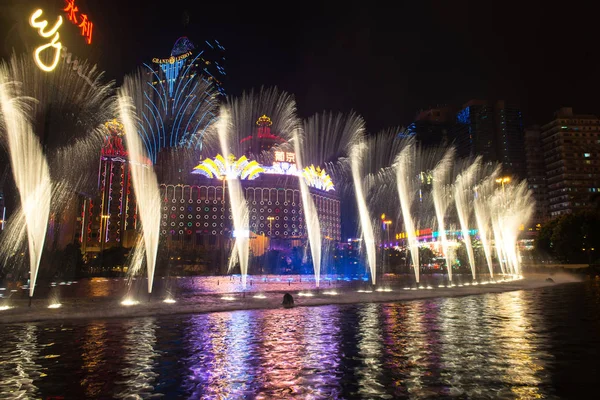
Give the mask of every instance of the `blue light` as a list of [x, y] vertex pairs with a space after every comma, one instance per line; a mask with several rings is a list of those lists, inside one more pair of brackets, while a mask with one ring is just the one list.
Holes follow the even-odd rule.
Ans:
[[466, 108], [458, 112], [457, 116], [457, 120], [459, 123], [466, 124], [470, 124], [470, 107], [466, 107]]

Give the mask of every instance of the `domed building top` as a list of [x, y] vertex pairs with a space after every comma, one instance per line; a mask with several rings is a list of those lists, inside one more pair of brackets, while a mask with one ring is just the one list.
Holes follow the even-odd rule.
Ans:
[[191, 51], [195, 49], [195, 45], [190, 41], [188, 37], [184, 36], [178, 39], [175, 43], [171, 52], [171, 57], [176, 57]]
[[118, 157], [127, 158], [127, 152], [124, 146], [123, 139], [125, 133], [123, 124], [114, 118], [113, 120], [107, 121], [104, 125], [107, 135], [103, 146], [101, 150], [101, 155], [104, 157]]
[[260, 116], [256, 122], [256, 124], [259, 126], [271, 126], [272, 124], [272, 122], [270, 118], [264, 114], [261, 117]]

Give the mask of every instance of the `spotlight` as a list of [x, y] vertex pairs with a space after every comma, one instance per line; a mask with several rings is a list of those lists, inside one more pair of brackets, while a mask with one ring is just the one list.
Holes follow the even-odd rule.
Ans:
[[49, 309], [57, 309], [61, 307], [63, 305], [60, 303], [53, 303], [48, 306]]
[[129, 298], [127, 298], [121, 302], [121, 305], [126, 306], [131, 306], [139, 304], [139, 301]]

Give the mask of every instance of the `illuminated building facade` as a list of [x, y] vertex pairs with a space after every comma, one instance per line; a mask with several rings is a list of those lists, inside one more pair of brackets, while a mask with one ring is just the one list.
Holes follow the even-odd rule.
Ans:
[[[138, 126], [138, 132], [145, 146], [151, 161], [156, 165], [160, 152], [164, 149], [182, 148], [201, 149], [203, 133], [214, 120], [217, 101], [215, 91], [221, 83], [211, 76], [205, 76], [214, 62], [204, 59], [204, 50], [198, 48], [186, 37], [181, 37], [176, 42], [168, 58], [154, 58], [150, 64], [144, 64], [146, 72], [147, 85], [144, 90], [144, 98], [137, 108], [142, 110]], [[224, 71], [223, 67], [215, 61], [216, 69]]]
[[556, 112], [553, 120], [541, 127], [541, 133], [547, 181], [548, 201], [548, 210], [551, 218], [592, 208], [592, 199], [598, 196], [600, 192], [600, 119], [594, 115], [574, 115], [572, 108], [562, 108]]
[[[173, 248], [195, 246], [220, 246], [222, 240], [229, 240], [233, 231], [231, 209], [227, 192], [227, 183], [225, 177], [233, 175], [239, 177], [249, 208], [249, 227], [252, 235], [269, 238], [269, 245], [287, 249], [304, 243], [307, 236], [299, 184], [299, 179], [304, 179], [308, 186], [319, 216], [322, 238], [333, 241], [340, 241], [340, 201], [332, 181], [326, 171], [314, 166], [308, 167], [301, 171], [296, 169], [295, 153], [274, 151], [274, 161], [269, 165], [264, 165], [243, 155], [238, 158], [232, 155], [227, 162], [221, 155], [203, 160], [192, 172], [190, 184], [183, 185], [161, 184], [163, 203], [161, 233], [166, 236], [168, 245]], [[258, 130], [264, 135], [253, 144], [265, 151], [280, 140], [278, 136], [272, 134], [262, 125], [269, 118], [265, 116], [258, 119]]]
[[99, 164], [98, 183], [99, 195], [89, 199], [85, 199], [81, 201], [79, 236], [79, 240], [82, 245], [82, 249], [87, 252], [98, 252], [114, 246], [132, 247], [137, 237], [137, 208], [132, 188], [131, 171], [123, 141], [124, 137], [123, 125], [117, 121], [113, 120], [105, 124], [107, 135], [102, 150]]

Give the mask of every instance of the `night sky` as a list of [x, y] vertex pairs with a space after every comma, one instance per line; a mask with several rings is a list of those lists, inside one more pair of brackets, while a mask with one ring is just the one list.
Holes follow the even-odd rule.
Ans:
[[[418, 110], [441, 104], [461, 104], [472, 98], [503, 99], [522, 107], [526, 124], [548, 122], [556, 108], [572, 105], [577, 113], [600, 113], [598, 47], [595, 11], [570, 2], [562, 8], [551, 8], [547, 2], [507, 2], [423, 1], [397, 2], [390, 8], [379, 7], [375, 2], [311, 4], [304, 2], [282, 2], [272, 5], [256, 2], [228, 2], [112, 0], [78, 2], [95, 19], [94, 48], [89, 57], [105, 70], [108, 78], [120, 81], [124, 75], [152, 57], [167, 57], [175, 40], [184, 34], [197, 44], [207, 39], [218, 39], [226, 49], [228, 82], [226, 88], [233, 96], [246, 89], [275, 85], [296, 95], [300, 115], [304, 117], [323, 110], [347, 111], [354, 110], [364, 116], [371, 133], [387, 127], [409, 124]], [[1, 33], [5, 32], [11, 17], [3, 12]], [[10, 51], [10, 41], [5, 38], [2, 58]], [[187, 27], [182, 23], [184, 11], [190, 15]], [[55, 0], [57, 9], [63, 1]]]

